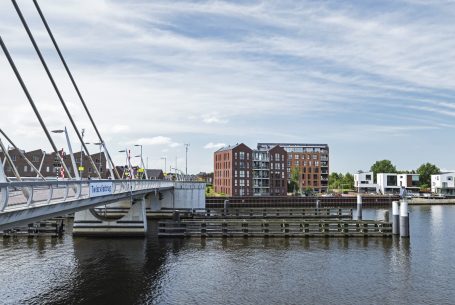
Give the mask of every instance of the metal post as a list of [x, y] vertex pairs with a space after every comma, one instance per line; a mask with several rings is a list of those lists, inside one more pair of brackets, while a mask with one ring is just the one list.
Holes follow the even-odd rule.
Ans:
[[0, 182], [5, 183], [3, 182], [7, 182], [7, 177], [5, 172], [4, 169], [3, 163], [1, 159], [0, 160]]
[[[60, 50], [60, 49], [41, 10], [36, 0], [34, 0], [34, 4], [51, 39], [58, 54], [73, 85], [82, 104], [96, 132], [101, 143], [105, 143], [104, 142], [98, 129], [91, 115], [85, 102], [75, 81]], [[117, 170], [107, 149], [105, 147], [105, 152], [108, 157], [111, 164], [117, 177], [120, 179], [120, 176]]]
[[46, 154], [45, 150], [44, 152], [43, 150], [43, 157], [42, 157], [40, 165], [38, 170], [39, 172], [36, 177], [38, 178], [41, 173], [45, 158]]
[[320, 200], [318, 199], [316, 199], [316, 208], [319, 209], [320, 209]]
[[[11, 0], [21, 21], [27, 33], [38, 56], [58, 97], [74, 129], [86, 152], [89, 156], [88, 150], [84, 143], [77, 127], [74, 121], [58, 88], [43, 56], [31, 32], [21, 11], [17, 4], [16, 0]], [[69, 176], [69, 173], [66, 167], [65, 169], [68, 173]], [[99, 172], [95, 169], [101, 178]]]
[[49, 141], [54, 151], [58, 156], [65, 170], [68, 174], [68, 178], [72, 178], [65, 163], [63, 159], [60, 155], [57, 148], [54, 143], [46, 126], [37, 108], [22, 79], [11, 57], [9, 52], [0, 35], [0, 44], [7, 58], [10, 65], [24, 92], [34, 112], [37, 117], [39, 122]]
[[187, 164], [188, 158], [188, 147], [191, 145], [189, 144], [185, 144], [186, 153], [185, 162], [185, 174], [188, 175], [188, 166], [187, 168], [188, 162]]
[[395, 235], [399, 235], [400, 233], [400, 213], [399, 202], [397, 201], [393, 201], [392, 204], [392, 234]]
[[64, 130], [66, 138], [69, 151], [72, 164], [76, 180], [80, 180], [79, 172], [77, 166], [73, 152], [70, 140], [68, 134], [67, 129], [65, 126]]
[[224, 200], [224, 214], [226, 217], [228, 212], [229, 206], [229, 200]]
[[383, 221], [387, 223], [389, 223], [390, 220], [389, 215], [389, 211], [387, 210], [385, 210], [384, 213]]
[[362, 198], [360, 194], [358, 194], [357, 197], [357, 220], [362, 220]]
[[400, 210], [400, 237], [408, 237], [410, 236], [409, 227], [409, 218], [408, 207], [408, 203], [406, 199], [402, 199], [401, 201]]

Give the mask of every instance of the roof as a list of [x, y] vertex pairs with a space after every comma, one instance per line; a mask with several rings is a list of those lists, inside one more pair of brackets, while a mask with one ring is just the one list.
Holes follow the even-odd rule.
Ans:
[[225, 147], [221, 148], [215, 152], [219, 152], [232, 150], [238, 147], [239, 146], [243, 145], [250, 149], [246, 144], [242, 143], [237, 143], [237, 144], [230, 146], [232, 145], [229, 145]]
[[162, 175], [163, 175], [163, 171], [160, 169], [146, 169], [147, 175], [147, 176], [152, 177], [158, 177]]

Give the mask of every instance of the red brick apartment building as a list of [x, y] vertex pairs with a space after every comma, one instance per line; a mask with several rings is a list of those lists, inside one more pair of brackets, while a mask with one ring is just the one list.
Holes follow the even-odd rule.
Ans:
[[292, 168], [297, 168], [299, 171], [299, 183], [302, 190], [310, 189], [315, 192], [326, 193], [328, 189], [329, 165], [329, 148], [327, 144], [309, 144], [287, 143], [258, 143], [258, 150], [269, 149], [278, 145], [283, 148], [287, 153], [287, 164], [286, 169], [288, 182], [290, 179]]
[[282, 196], [287, 194], [287, 175], [286, 171], [287, 157], [286, 151], [281, 146], [274, 146], [269, 149], [255, 150], [254, 151], [244, 144], [236, 144], [238, 145], [222, 148], [214, 153], [214, 190], [219, 193], [223, 193], [229, 196], [269, 196], [280, 195]]
[[229, 146], [220, 149], [214, 153], [214, 191], [218, 193], [223, 193], [229, 196], [252, 196], [253, 194], [252, 155], [253, 151], [249, 147], [242, 143], [234, 146]]

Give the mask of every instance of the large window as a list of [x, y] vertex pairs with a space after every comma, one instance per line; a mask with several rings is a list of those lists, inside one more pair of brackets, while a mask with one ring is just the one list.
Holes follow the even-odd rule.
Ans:
[[386, 185], [389, 186], [397, 186], [397, 176], [395, 175], [391, 176], [387, 176], [387, 180]]

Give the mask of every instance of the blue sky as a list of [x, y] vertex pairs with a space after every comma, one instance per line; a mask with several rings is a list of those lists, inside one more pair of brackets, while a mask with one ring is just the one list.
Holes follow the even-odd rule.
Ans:
[[[189, 172], [212, 171], [213, 152], [221, 145], [243, 142], [252, 147], [258, 142], [286, 142], [327, 143], [330, 147], [331, 171], [349, 171], [366, 170], [377, 160], [388, 158], [401, 169], [414, 169], [424, 162], [431, 162], [446, 170], [455, 168], [453, 135], [455, 124], [455, 0], [336, 1], [100, 1], [78, 0], [58, 1], [40, 0], [41, 6], [115, 159], [123, 160], [119, 150], [137, 143], [144, 144], [144, 153], [149, 159], [149, 167], [164, 167], [161, 157], [166, 156], [170, 165], [184, 168], [184, 143], [190, 143]], [[0, 6], [0, 32], [50, 129], [58, 129], [69, 124], [10, 1], [1, 1]], [[0, 58], [0, 112], [2, 116], [0, 126], [24, 149], [50, 148], [3, 54]], [[96, 138], [30, 0], [18, 1], [80, 127], [87, 128], [87, 140], [94, 142]], [[65, 146], [63, 138], [55, 137], [60, 148]]]

